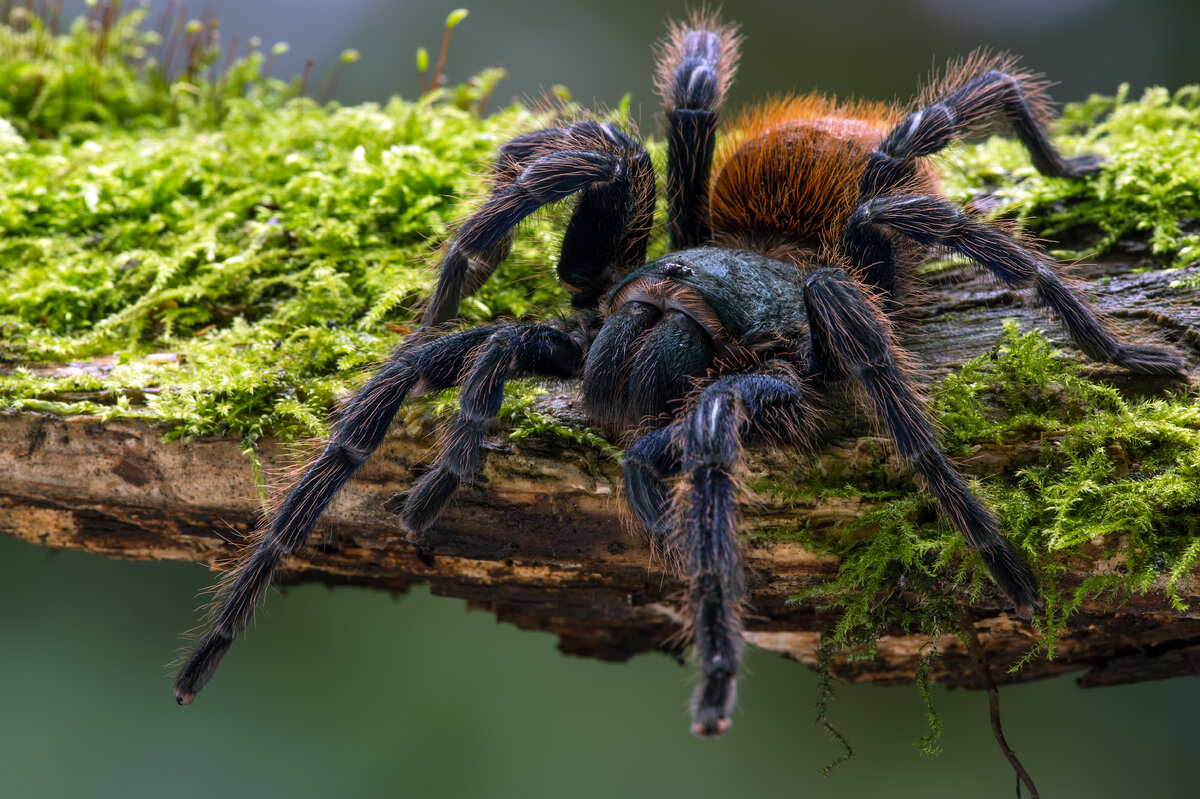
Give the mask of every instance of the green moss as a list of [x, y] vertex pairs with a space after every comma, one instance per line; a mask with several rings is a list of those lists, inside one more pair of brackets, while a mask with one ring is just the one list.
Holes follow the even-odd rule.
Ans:
[[[1075, 364], [1059, 356], [1040, 332], [1021, 333], [1011, 323], [996, 350], [978, 357], [934, 388], [930, 407], [944, 427], [943, 441], [950, 452], [967, 453], [972, 445], [1041, 439], [1036, 462], [975, 483], [974, 488], [997, 509], [1006, 534], [1042, 574], [1048, 608], [1036, 623], [1045, 637], [1040, 647], [1052, 655], [1056, 633], [1084, 600], [1103, 595], [1116, 605], [1131, 594], [1163, 589], [1176, 607], [1185, 607], [1181, 595], [1200, 552], [1195, 543], [1200, 527], [1200, 406], [1195, 397], [1183, 396], [1140, 401], [1125, 399], [1114, 388], [1082, 379]], [[847, 649], [867, 631], [897, 626], [930, 634], [952, 625], [955, 606], [930, 599], [955, 595], [974, 602], [989, 587], [982, 564], [947, 525], [936, 520], [932, 500], [907, 488], [859, 493], [875, 507], [831, 537], [800, 528], [791, 534], [808, 547], [838, 555], [842, 562], [836, 579], [799, 597], [842, 611], [830, 640]], [[1085, 549], [1114, 565], [1112, 574], [1094, 577], [1069, 590], [1057, 588], [1063, 555]], [[819, 487], [771, 492], [793, 502], [824, 493]], [[855, 476], [837, 491], [855, 491], [859, 481]], [[919, 598], [914, 606], [900, 596], [907, 590]]]
[[[291, 438], [322, 434], [327, 411], [412, 325], [411, 309], [430, 291], [437, 246], [462, 208], [450, 198], [477, 195], [484, 189], [480, 167], [511, 134], [538, 125], [537, 117], [516, 105], [484, 119], [445, 98], [474, 96], [451, 89], [412, 101], [344, 108], [289, 97], [283, 83], [262, 77], [257, 56], [234, 66], [244, 85], [236, 91], [225, 81], [224, 114], [200, 114], [201, 100], [182, 108], [169, 102], [180, 86], [130, 77], [137, 39], [124, 20], [98, 67], [91, 35], [76, 27], [69, 36], [40, 38], [36, 47], [0, 25], [0, 75], [24, 58], [50, 69], [66, 69], [75, 59], [114, 78], [97, 81], [98, 102], [112, 117], [100, 118], [73, 101], [9, 102], [10, 126], [0, 158], [0, 256], [6, 288], [0, 300], [0, 358], [20, 364], [76, 363], [78, 368], [17, 370], [0, 378], [0, 396], [10, 408], [141, 416], [173, 426], [173, 437], [221, 434]], [[544, 263], [553, 243], [547, 225], [534, 223], [498, 276], [463, 306], [468, 320], [524, 315], [563, 304], [565, 295]], [[61, 102], [76, 112], [52, 139], [41, 108]], [[218, 85], [199, 81], [193, 95], [211, 102]], [[128, 85], [136, 97], [109, 97], [110, 88]], [[146, 356], [173, 352], [177, 362], [164, 365]], [[63, 402], [60, 397], [82, 394], [88, 399]]]
[[[1053, 657], [1057, 637], [1085, 601], [1100, 598], [1116, 608], [1132, 595], [1161, 590], [1180, 611], [1187, 607], [1183, 599], [1200, 552], [1200, 403], [1194, 395], [1137, 401], [1124, 398], [1111, 387], [1089, 381], [1037, 331], [1022, 333], [1011, 322], [994, 351], [979, 356], [933, 388], [930, 407], [943, 429], [942, 440], [949, 451], [965, 455], [973, 445], [1041, 440], [1035, 462], [971, 483], [997, 511], [1004, 532], [1040, 574], [1046, 606], [1034, 622], [1041, 638], [1014, 669], [1033, 657]], [[815, 473], [805, 485], [763, 479], [751, 487], [802, 508], [830, 496], [859, 495], [872, 509], [830, 534], [805, 527], [775, 533], [841, 559], [837, 577], [794, 598], [835, 612], [836, 623], [822, 644], [851, 658], [873, 657], [876, 638], [895, 629], [927, 635], [935, 642], [945, 634], [957, 634], [956, 614], [962, 603], [978, 604], [985, 592], [995, 592], [979, 558], [937, 515], [934, 501], [908, 484], [888, 487], [876, 464], [839, 482]], [[1105, 560], [1112, 570], [1066, 588], [1067, 556], [1074, 554]], [[916, 676], [927, 706], [931, 731], [917, 742], [922, 751], [934, 751], [942, 722], [927, 693], [928, 663], [923, 660]]]
[[567, 444], [593, 450], [617, 465], [622, 463], [622, 451], [600, 435], [590, 429], [566, 423], [536, 407], [536, 397], [545, 391], [529, 381], [520, 381], [507, 388], [505, 400], [498, 415], [512, 425], [510, 437], [514, 439], [529, 438], [554, 438]]

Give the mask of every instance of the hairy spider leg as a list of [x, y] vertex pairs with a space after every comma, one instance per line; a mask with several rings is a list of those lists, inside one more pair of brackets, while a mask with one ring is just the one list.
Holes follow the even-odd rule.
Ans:
[[[511, 251], [512, 237], [510, 230], [509, 235], [500, 238], [490, 251], [471, 258], [452, 244], [448, 249], [439, 268], [439, 278], [423, 318], [423, 326], [436, 327], [457, 317], [462, 298], [476, 292]], [[500, 147], [493, 170], [493, 193], [509, 186], [537, 151], [562, 135], [562, 129], [552, 128], [529, 132], [513, 138]]]
[[666, 107], [668, 151], [667, 179], [670, 249], [676, 250], [699, 246], [709, 241], [712, 234], [708, 217], [709, 179], [714, 151], [719, 112], [736, 71], [740, 41], [736, 26], [721, 24], [713, 17], [698, 12], [684, 25], [673, 23], [669, 26], [668, 37], [660, 43], [657, 54], [656, 88]]
[[899, 454], [924, 481], [952, 525], [982, 557], [986, 567], [1002, 591], [1014, 602], [1019, 615], [1028, 619], [1041, 605], [1037, 580], [1024, 559], [1001, 533], [996, 518], [974, 494], [937, 446], [936, 437], [921, 400], [902, 371], [902, 351], [894, 344], [889, 322], [868, 301], [857, 284], [844, 270], [829, 267], [816, 270], [805, 282], [805, 300], [809, 322], [813, 374], [826, 380], [850, 379], [865, 392], [875, 410], [876, 417], [895, 444]]
[[[324, 509], [374, 449], [381, 444], [397, 410], [410, 391], [448, 388], [471, 378], [472, 354], [488, 347], [495, 338], [520, 337], [525, 330], [511, 331], [512, 325], [494, 325], [451, 334], [429, 341], [414, 340], [398, 347], [371, 380], [349, 402], [336, 423], [329, 443], [290, 491], [254, 545], [222, 583], [211, 621], [211, 628], [179, 672], [174, 686], [178, 703], [189, 704], [200, 689], [205, 685], [234, 641], [244, 631], [281, 558], [303, 546]], [[531, 369], [545, 365], [558, 369], [558, 357], [547, 358], [534, 346], [513, 358]], [[530, 340], [540, 339], [533, 329], [544, 326], [527, 325]]]
[[640, 142], [613, 124], [584, 121], [563, 127], [535, 131], [515, 138], [502, 147], [495, 168], [495, 183], [491, 194], [480, 209], [463, 222], [440, 267], [438, 283], [422, 321], [425, 326], [436, 326], [457, 317], [461, 299], [477, 290], [511, 249], [513, 227], [541, 207], [580, 194], [563, 238], [558, 274], [572, 295], [572, 305], [578, 309], [593, 309], [613, 280], [613, 276], [643, 263], [652, 223], [655, 200], [653, 164]]
[[[940, 151], [956, 139], [974, 135], [1000, 120], [1006, 121], [1029, 152], [1034, 166], [1044, 175], [1077, 178], [1097, 171], [1103, 159], [1092, 153], [1064, 159], [1049, 140], [1046, 129], [1051, 104], [1045, 93], [1046, 83], [1016, 67], [1016, 59], [979, 52], [948, 68], [945, 76], [933, 89], [927, 103], [909, 114], [890, 130], [871, 154], [859, 185], [858, 204], [892, 193], [920, 193], [927, 190], [916, 184], [922, 158]], [[896, 263], [891, 245], [880, 231], [861, 226], [847, 229], [842, 243], [845, 254], [863, 269], [863, 281], [882, 289], [887, 297], [894, 297]]]
[[861, 231], [888, 229], [923, 245], [947, 247], [988, 270], [1006, 285], [1013, 287], [1034, 285], [1038, 295], [1061, 319], [1073, 340], [1088, 357], [1097, 361], [1112, 363], [1137, 373], [1187, 376], [1182, 356], [1168, 349], [1124, 344], [1117, 341], [1078, 289], [1063, 282], [1040, 255], [1017, 244], [996, 228], [976, 221], [951, 204], [932, 197], [917, 195], [894, 195], [869, 200], [856, 209], [847, 228], [847, 238]]
[[504, 384], [510, 378], [534, 375], [566, 378], [576, 376], [583, 363], [583, 351], [578, 341], [552, 324], [508, 324], [490, 328], [491, 332], [471, 357], [462, 384], [459, 411], [444, 431], [439, 443], [437, 460], [410, 489], [400, 516], [400, 523], [409, 542], [421, 541], [424, 531], [438, 519], [463, 481], [470, 478], [477, 470], [482, 440], [502, 404]]
[[946, 76], [932, 92], [935, 96], [927, 104], [911, 113], [888, 133], [878, 146], [862, 179], [860, 194], [864, 200], [902, 185], [910, 172], [906, 168], [916, 159], [936, 153], [956, 139], [976, 134], [998, 120], [1006, 121], [1029, 152], [1034, 166], [1043, 174], [1056, 177], [1080, 177], [1097, 171], [1103, 159], [1093, 153], [1064, 159], [1050, 141], [1046, 132], [1050, 103], [1045, 94], [1045, 82], [1028, 73], [1016, 69], [1015, 58], [977, 53], [961, 64], [951, 65]]
[[[743, 445], [805, 444], [813, 426], [813, 413], [799, 383], [769, 374], [744, 374], [718, 379], [702, 391], [693, 406], [681, 420], [641, 437], [627, 452], [624, 468], [627, 497], [633, 512], [689, 574], [688, 605], [695, 655], [703, 678], [691, 701], [692, 733], [702, 737], [716, 737], [731, 727], [729, 716], [736, 698], [736, 681], [742, 654], [742, 611], [746, 591], [737, 533], [736, 477], [741, 467]], [[663, 479], [681, 473], [686, 477], [684, 508], [675, 508]]]

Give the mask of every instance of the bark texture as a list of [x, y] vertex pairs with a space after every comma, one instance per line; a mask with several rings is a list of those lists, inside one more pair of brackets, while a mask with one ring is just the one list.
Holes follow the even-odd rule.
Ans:
[[[461, 597], [519, 626], [555, 632], [565, 652], [615, 660], [655, 648], [678, 651], [678, 581], [624, 516], [618, 467], [594, 451], [551, 441], [511, 440], [499, 429], [487, 441], [486, 465], [476, 484], [463, 490], [422, 547], [407, 544], [394, 522], [396, 501], [428, 454], [433, 420], [410, 416], [397, 421], [388, 440], [333, 503], [313, 544], [287, 563], [289, 581], [317, 580], [402, 590], [412, 582], [428, 582], [436, 594]], [[163, 444], [163, 430], [140, 422], [24, 415], [0, 415], [1, 531], [49, 547], [78, 549], [127, 559], [188, 559], [221, 567], [255, 524], [261, 508], [249, 462], [232, 438]], [[1085, 607], [1058, 646], [1055, 660], [1035, 659], [1014, 677], [1003, 669], [1028, 649], [1035, 633], [1012, 615], [999, 596], [970, 610], [997, 676], [1027, 680], [1083, 669], [1083, 685], [1113, 684], [1200, 672], [1200, 604], [1187, 614], [1173, 611], [1161, 593], [1150, 593], [1119, 608]], [[928, 368], [923, 379], [934, 380], [994, 346], [1006, 318], [1018, 317], [1024, 327], [1039, 326], [1071, 351], [1059, 326], [1034, 307], [1025, 293], [1006, 291], [967, 270], [936, 279], [918, 306], [906, 312], [903, 341]], [[744, 550], [753, 605], [746, 639], [806, 663], [815, 663], [821, 632], [833, 623], [809, 605], [789, 606], [788, 597], [832, 577], [839, 564], [791, 543], [751, 537]], [[1169, 287], [1187, 274], [1133, 271], [1137, 253], [1090, 270], [1089, 279], [1108, 277], [1095, 300], [1118, 321], [1123, 336], [1146, 334], [1170, 341], [1184, 352], [1193, 374], [1200, 374], [1200, 306], [1194, 292]], [[744, 504], [744, 525], [749, 533], [795, 523], [802, 513], [814, 527], [827, 527], [868, 510], [863, 500], [830, 498], [797, 510], [757, 495]], [[834, 668], [844, 678], [884, 683], [912, 681], [926, 640], [894, 631], [880, 641], [876, 660], [839, 661]], [[845, 466], [891, 448], [873, 435], [865, 413], [850, 411], [832, 420], [828, 444], [816, 458]], [[971, 474], [994, 474], [1032, 461], [1048, 436], [983, 447], [959, 466]], [[974, 686], [979, 680], [963, 645], [947, 637], [930, 676], [945, 684]], [[1179, 381], [1142, 377], [1097, 364], [1092, 375], [1141, 396], [1179, 389]], [[287, 448], [266, 441], [257, 451], [272, 485], [285, 485], [298, 456]], [[808, 461], [786, 453], [757, 453], [751, 458], [750, 470], [784, 477]], [[1068, 585], [1113, 568], [1096, 551], [1095, 557], [1074, 557], [1062, 582]], [[563, 382], [544, 399], [560, 416], [578, 414], [576, 386]], [[884, 466], [903, 473], [894, 457]]]

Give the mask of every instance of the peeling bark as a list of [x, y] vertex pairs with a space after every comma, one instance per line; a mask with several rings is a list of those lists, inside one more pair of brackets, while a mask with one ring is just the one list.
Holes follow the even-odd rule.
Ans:
[[[433, 420], [411, 415], [396, 422], [388, 439], [329, 508], [320, 540], [287, 562], [289, 581], [316, 580], [402, 590], [412, 582], [427, 582], [436, 594], [461, 597], [521, 627], [554, 632], [564, 652], [613, 660], [651, 649], [678, 650], [678, 594], [682, 588], [641, 534], [623, 519], [619, 468], [594, 451], [553, 441], [511, 440], [499, 429], [487, 441], [486, 465], [476, 484], [463, 490], [421, 548], [406, 543], [393, 520], [397, 500], [428, 453]], [[27, 415], [0, 415], [0, 469], [8, 477], [0, 489], [0, 530], [34, 543], [136, 560], [179, 559], [223, 566], [254, 525], [261, 506], [248, 461], [232, 438], [164, 444], [163, 429], [145, 423]], [[1012, 617], [999, 596], [971, 608], [985, 653], [1004, 679], [1030, 680], [1086, 668], [1083, 685], [1105, 685], [1200, 672], [1200, 610], [1177, 613], [1157, 591], [1112, 610], [1101, 603], [1085, 607], [1058, 644], [1054, 660], [1036, 659], [1015, 676], [1002, 671], [1034, 642], [1031, 626]], [[815, 664], [821, 631], [833, 622], [809, 605], [788, 605], [787, 598], [835, 575], [837, 560], [760, 534], [804, 520], [819, 530], [862, 515], [871, 506], [859, 498], [828, 498], [794, 509], [762, 495], [744, 505], [745, 552], [752, 607], [746, 637], [751, 643]], [[995, 345], [1007, 317], [1045, 329], [1063, 348], [1073, 351], [1061, 330], [1019, 293], [1009, 292], [969, 272], [954, 272], [933, 281], [919, 305], [904, 314], [903, 341], [928, 368], [922, 379], [935, 380]], [[1087, 276], [1108, 278], [1096, 300], [1130, 336], [1129, 322], [1184, 351], [1193, 374], [1200, 374], [1200, 312], [1195, 291], [1171, 287], [1190, 273], [1131, 272], [1129, 261], [1112, 261]], [[847, 679], [880, 683], [912, 682], [927, 639], [894, 631], [880, 640], [876, 660], [839, 660], [833, 670]], [[818, 465], [852, 471], [855, 463], [891, 449], [873, 435], [865, 413], [849, 411], [833, 419]], [[995, 474], [1033, 461], [1048, 436], [981, 447], [960, 465], [971, 474]], [[969, 653], [957, 638], [944, 638], [930, 677], [945, 684], [980, 687]], [[1180, 387], [1177, 381], [1139, 376], [1096, 364], [1088, 373], [1134, 395], [1152, 395]], [[285, 484], [297, 455], [275, 442], [265, 442], [257, 452], [272, 485]], [[753, 454], [749, 470], [782, 479], [807, 465], [808, 460], [786, 452]], [[1097, 549], [1093, 556], [1073, 556], [1063, 583], [1069, 586], [1111, 568]], [[558, 383], [544, 400], [559, 416], [579, 415], [575, 384]], [[884, 465], [903, 481], [907, 473], [893, 457]]]

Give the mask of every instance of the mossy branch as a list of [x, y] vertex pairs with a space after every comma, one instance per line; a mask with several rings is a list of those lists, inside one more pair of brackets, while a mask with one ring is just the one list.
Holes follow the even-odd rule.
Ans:
[[[408, 330], [433, 278], [428, 265], [464, 206], [447, 198], [481, 193], [480, 169], [502, 140], [543, 120], [516, 106], [482, 119], [443, 91], [422, 101], [342, 108], [295, 100], [253, 59], [240, 66], [243, 83], [214, 113], [164, 75], [163, 94], [101, 102], [113, 118], [85, 109], [69, 84], [51, 98], [46, 82], [0, 126], [0, 249], [7, 288], [0, 298], [4, 454], [3, 530], [49, 546], [80, 548], [122, 557], [225, 561], [262, 506], [255, 475], [276, 487], [293, 464], [286, 443], [323, 435], [328, 412]], [[1027, 662], [1015, 680], [1089, 667], [1095, 683], [1194, 670], [1200, 629], [1194, 604], [1200, 471], [1200, 409], [1184, 385], [1079, 364], [1073, 350], [1023, 298], [991, 284], [958, 263], [927, 268], [928, 298], [901, 320], [904, 342], [928, 368], [925, 381], [947, 446], [998, 510], [1010, 534], [1042, 569], [1051, 610], [1032, 629], [1010, 619], [969, 552], [937, 518], [889, 448], [852, 409], [832, 420], [828, 446], [813, 459], [782, 453], [758, 454], [750, 465], [746, 547], [754, 604], [749, 640], [814, 663], [821, 637], [841, 650], [830, 668], [855, 679], [974, 682], [966, 651], [944, 637], [936, 663], [924, 657], [924, 642], [945, 629], [955, 602], [973, 607], [993, 663]], [[291, 563], [291, 578], [399, 587], [416, 580], [484, 604], [515, 623], [558, 632], [566, 650], [614, 658], [660, 646], [673, 630], [674, 581], [638, 534], [621, 526], [618, 450], [602, 434], [584, 427], [572, 385], [517, 386], [489, 443], [486, 469], [420, 551], [402, 542], [385, 511], [425, 455], [434, 422], [429, 401], [411, 406], [382, 450], [332, 509], [328, 539]], [[1200, 338], [1194, 220], [1200, 217], [1200, 92], [1093, 100], [1067, 110], [1066, 148], [1098, 149], [1110, 160], [1098, 178], [1077, 182], [1043, 178], [1004, 140], [955, 149], [942, 160], [954, 197], [1102, 261], [1080, 275], [1094, 282], [1096, 301], [1130, 332], [1130, 321], [1184, 349], [1193, 372]], [[547, 218], [523, 228], [512, 259], [465, 307], [467, 320], [560, 313], [565, 299], [549, 268], [560, 225]], [[48, 62], [93, 57], [88, 31], [63, 41], [47, 36], [0, 53], [0, 75], [40, 49]], [[140, 39], [110, 35], [104, 57], [123, 70]], [[47, 139], [53, 105], [65, 110]], [[101, 99], [125, 85], [101, 81]], [[1080, 635], [1085, 621], [1104, 634]]]

